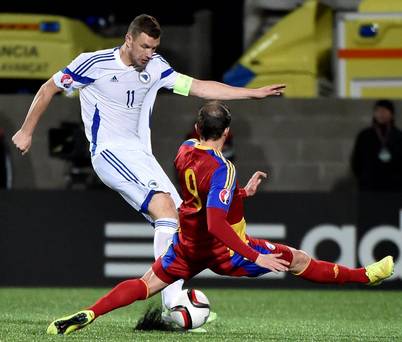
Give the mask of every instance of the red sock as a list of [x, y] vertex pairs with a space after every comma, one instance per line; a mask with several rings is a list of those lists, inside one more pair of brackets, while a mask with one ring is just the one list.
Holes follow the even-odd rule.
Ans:
[[348, 268], [344, 266], [332, 263], [319, 260], [311, 259], [310, 263], [308, 266], [299, 276], [307, 280], [320, 283], [332, 283], [343, 284], [348, 282], [363, 283], [368, 283], [369, 280], [365, 273], [365, 268]]
[[130, 280], [127, 280], [120, 283], [104, 296], [99, 299], [96, 303], [89, 308], [91, 310], [95, 313], [95, 317], [102, 315], [120, 307], [126, 306], [134, 302], [134, 301], [146, 299], [148, 296], [148, 288], [145, 282], [141, 279], [134, 279]]

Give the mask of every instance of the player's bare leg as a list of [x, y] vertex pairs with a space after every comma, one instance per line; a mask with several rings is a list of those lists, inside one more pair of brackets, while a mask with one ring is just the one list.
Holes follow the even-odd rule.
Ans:
[[319, 283], [335, 283], [339, 284], [350, 283], [363, 283], [369, 285], [378, 285], [384, 280], [388, 278], [393, 274], [394, 266], [393, 258], [388, 256], [377, 262], [364, 268], [349, 268], [345, 266], [329, 262], [313, 259], [304, 251], [291, 248], [293, 259], [289, 269], [290, 272], [307, 280]]
[[120, 283], [104, 296], [99, 299], [96, 303], [85, 310], [80, 311], [74, 314], [60, 318], [52, 322], [47, 329], [47, 333], [54, 335], [59, 334], [66, 335], [72, 332], [83, 328], [91, 323], [98, 317], [118, 308], [126, 306], [133, 303], [138, 300], [144, 300], [152, 296], [160, 291], [168, 285], [168, 284], [159, 279], [150, 268], [141, 279], [132, 279], [124, 281]]
[[[148, 210], [155, 223], [154, 246], [154, 255], [155, 259], [162, 255], [167, 249], [172, 240], [173, 235], [178, 231], [178, 216], [174, 201], [168, 193], [157, 193], [152, 198], [149, 205]], [[183, 280], [179, 280], [166, 288], [162, 293], [162, 301], [163, 307], [169, 309], [173, 300], [182, 289], [183, 284]]]

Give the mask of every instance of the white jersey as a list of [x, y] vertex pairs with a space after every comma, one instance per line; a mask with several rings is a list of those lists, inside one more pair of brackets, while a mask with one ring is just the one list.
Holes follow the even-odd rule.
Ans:
[[150, 118], [157, 93], [160, 88], [172, 89], [179, 74], [173, 70], [167, 62], [158, 54], [154, 54], [144, 70], [140, 72], [136, 71], [133, 66], [128, 66], [123, 63], [120, 57], [119, 48], [79, 54], [65, 69], [56, 73], [53, 78], [56, 85], [69, 93], [76, 89], [80, 90], [81, 113], [87, 139], [90, 143], [90, 150], [92, 156], [108, 148], [121, 147], [127, 150], [143, 150], [152, 154], [151, 144]]

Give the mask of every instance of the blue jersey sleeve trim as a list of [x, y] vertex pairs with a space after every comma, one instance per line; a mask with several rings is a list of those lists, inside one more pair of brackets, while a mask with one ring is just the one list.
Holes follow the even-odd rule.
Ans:
[[161, 73], [161, 79], [162, 79], [168, 76], [174, 72], [173, 68], [170, 68], [166, 70]]
[[94, 82], [96, 80], [94, 79], [89, 77], [81, 76], [71, 71], [70, 69], [66, 68], [61, 71], [65, 74], [69, 74], [73, 79], [73, 80], [82, 84], [89, 84]]

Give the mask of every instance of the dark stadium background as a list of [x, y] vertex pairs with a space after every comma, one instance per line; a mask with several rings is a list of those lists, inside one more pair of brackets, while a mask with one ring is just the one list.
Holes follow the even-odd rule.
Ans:
[[[108, 275], [106, 269], [112, 264], [126, 263], [140, 275], [136, 268], [147, 267], [153, 262], [151, 228], [119, 195], [104, 187], [90, 170], [88, 185], [66, 181], [73, 167], [86, 172], [91, 168], [81, 124], [78, 98], [68, 99], [61, 95], [56, 97], [38, 127], [30, 153], [22, 158], [12, 144], [11, 137], [19, 127], [42, 80], [0, 79], [0, 234], [0, 341], [43, 341], [46, 325], [57, 316], [93, 301], [118, 282], [134, 275]], [[400, 265], [402, 246], [402, 193], [359, 193], [349, 165], [354, 139], [360, 130], [370, 124], [374, 99], [340, 99], [334, 93], [334, 84], [330, 84], [330, 92], [316, 98], [278, 98], [259, 101], [234, 101], [229, 104], [233, 112], [233, 135], [237, 170], [240, 184], [244, 185], [253, 172], [260, 169], [269, 172], [271, 180], [262, 184], [261, 192], [246, 201], [246, 220], [251, 231], [265, 230], [264, 237], [300, 248], [307, 245], [314, 250], [316, 257], [335, 262], [340, 258], [349, 266], [360, 267], [365, 260], [391, 254]], [[402, 268], [398, 268], [394, 277], [377, 288], [356, 285], [334, 286], [311, 284], [288, 274], [282, 278], [232, 279], [204, 276], [191, 281], [185, 286], [200, 288], [207, 294], [219, 316], [218, 324], [208, 327], [210, 340], [344, 340], [402, 341], [401, 316]], [[171, 26], [189, 27], [200, 10], [211, 12], [210, 70], [202, 77], [221, 81], [224, 73], [244, 54], [244, 0], [141, 1], [0, 1], [0, 12], [56, 14], [83, 20], [96, 32], [107, 33], [112, 26], [126, 27], [135, 16], [144, 13], [155, 16], [163, 28]], [[155, 155], [170, 178], [175, 182], [172, 162], [178, 146], [193, 129], [194, 114], [202, 103], [200, 99], [179, 97], [162, 90], [156, 102], [152, 119], [152, 136]], [[148, 305], [138, 303], [126, 309], [119, 310], [78, 335], [87, 340], [102, 338], [109, 341], [133, 340], [133, 318], [139, 318]], [[140, 257], [107, 255], [106, 247], [119, 243], [148, 246], [150, 253]], [[120, 236], [107, 233], [122, 224], [150, 233], [146, 236]], [[147, 340], [178, 340], [182, 335], [152, 332], [140, 336]], [[402, 127], [402, 100], [395, 99], [397, 126]], [[63, 153], [57, 155], [51, 148], [73, 136], [74, 144], [65, 143]], [[264, 15], [282, 17], [288, 12], [267, 10]], [[180, 71], [184, 60], [166, 57]], [[11, 164], [12, 179], [7, 179], [6, 158]], [[188, 46], [184, 40], [180, 56], [185, 59]], [[331, 58], [331, 68], [337, 63], [335, 52]], [[169, 44], [162, 35], [162, 55], [164, 44]], [[345, 11], [352, 9], [345, 0]], [[334, 82], [332, 68], [329, 81]], [[106, 25], [98, 25], [103, 17]], [[152, 303], [161, 302], [157, 296]]]

